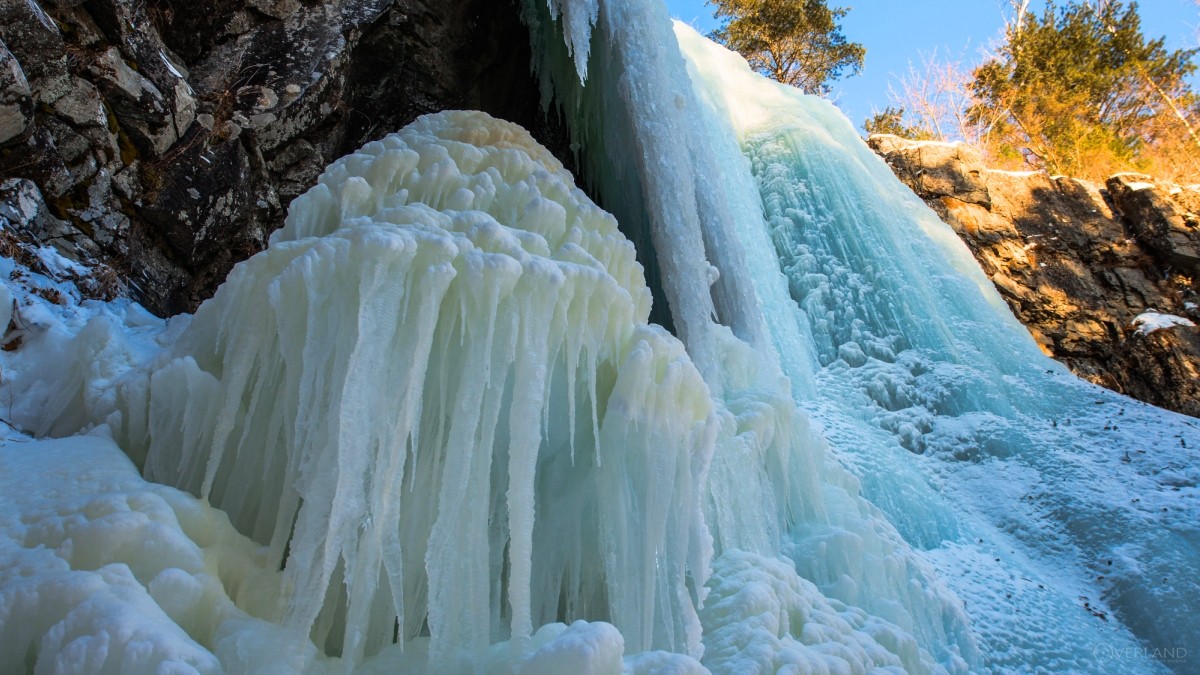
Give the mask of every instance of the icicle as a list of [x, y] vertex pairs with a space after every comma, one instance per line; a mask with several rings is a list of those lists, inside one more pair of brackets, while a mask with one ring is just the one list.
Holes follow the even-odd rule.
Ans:
[[591, 33], [599, 12], [600, 0], [547, 0], [552, 20], [561, 18], [563, 29], [563, 38], [569, 54], [573, 58], [577, 74], [580, 82], [586, 82], [588, 73], [588, 63], [590, 52]]

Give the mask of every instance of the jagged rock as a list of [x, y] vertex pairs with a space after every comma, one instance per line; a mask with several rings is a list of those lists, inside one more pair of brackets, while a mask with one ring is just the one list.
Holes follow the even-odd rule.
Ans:
[[1200, 190], [1158, 182], [1146, 176], [1125, 173], [1112, 177], [1104, 187], [1066, 177], [1051, 177], [1042, 172], [990, 171], [965, 145], [908, 141], [892, 136], [872, 136], [868, 143], [966, 242], [998, 290], [1046, 353], [1064, 362], [1081, 377], [1148, 402], [1200, 417], [1200, 384], [1195, 378], [1200, 362], [1200, 338], [1195, 327], [1178, 327], [1144, 336], [1133, 331], [1133, 318], [1150, 309], [1183, 316], [1195, 314], [1199, 290], [1196, 284]]
[[3, 144], [23, 134], [28, 127], [33, 115], [33, 102], [28, 82], [20, 65], [1, 40], [0, 42], [0, 144]]
[[[137, 120], [139, 114], [146, 116], [141, 121], [170, 129], [176, 139], [181, 138], [194, 122], [196, 104], [192, 89], [185, 77], [186, 68], [176, 62], [165, 45], [146, 10], [146, 3], [123, 0], [94, 0], [85, 5], [95, 23], [103, 32], [109, 43], [118, 49], [122, 58], [156, 89], [165, 107], [165, 113], [146, 109], [147, 101], [135, 108], [132, 118]], [[114, 110], [120, 119], [121, 110]]]
[[100, 168], [86, 187], [86, 200], [79, 208], [70, 208], [66, 211], [74, 221], [87, 228], [96, 243], [119, 250], [123, 249], [122, 244], [128, 233], [130, 222], [125, 214], [111, 210], [110, 206], [113, 201], [113, 176], [108, 168]]
[[63, 96], [57, 98], [50, 108], [61, 120], [73, 127], [100, 126], [106, 126], [106, 117], [101, 99], [95, 87], [89, 82], [80, 78], [72, 78], [70, 86]]
[[142, 177], [149, 175], [155, 183], [145, 193], [142, 215], [157, 227], [172, 248], [191, 269], [201, 268], [237, 237], [236, 229], [246, 220], [248, 210], [251, 205], [250, 164], [246, 151], [242, 144], [233, 139], [223, 141], [213, 137], [204, 138], [200, 136], [184, 147], [183, 152], [172, 158], [170, 166], [153, 169], [142, 167]]
[[28, 179], [44, 194], [45, 210], [129, 276], [131, 291], [153, 311], [163, 315], [193, 308], [214, 290], [234, 263], [256, 252], [282, 220], [290, 200], [310, 187], [327, 164], [371, 139], [384, 135], [433, 110], [471, 107], [520, 123], [569, 165], [571, 157], [564, 129], [541, 111], [539, 87], [529, 68], [528, 32], [520, 21], [518, 0], [331, 0], [216, 0], [194, 3], [123, 0], [0, 0], [0, 175]]
[[301, 8], [301, 4], [296, 0], [250, 0], [248, 3], [251, 7], [271, 17], [279, 19], [285, 19], [292, 15]]
[[162, 156], [179, 138], [166, 99], [153, 83], [126, 64], [118, 50], [111, 46], [98, 55], [89, 67], [89, 71], [104, 89], [105, 97], [123, 127], [143, 154]]
[[1152, 402], [1163, 397], [1163, 391], [1172, 392], [1171, 398], [1178, 401], [1176, 411], [1200, 418], [1200, 368], [1195, 356], [1200, 353], [1200, 328], [1180, 326], [1173, 328], [1154, 331], [1148, 335], [1134, 334], [1122, 344], [1129, 360], [1138, 363], [1143, 376], [1126, 384], [1126, 393], [1135, 398]]
[[70, 83], [66, 49], [62, 34], [54, 20], [34, 0], [0, 0], [0, 38], [19, 63], [37, 101], [43, 103], [51, 103], [69, 91]]
[[99, 249], [92, 240], [69, 222], [55, 217], [50, 211], [38, 187], [31, 181], [24, 179], [8, 179], [0, 183], [0, 228], [12, 229], [39, 243], [52, 246], [62, 255], [77, 262], [94, 259], [99, 253]]
[[[301, 136], [319, 121], [344, 114], [342, 106], [351, 59], [348, 45], [360, 35], [362, 29], [378, 19], [391, 3], [382, 0], [345, 0], [319, 5], [291, 15], [287, 20], [261, 24], [232, 40], [219, 45], [194, 70], [197, 92], [201, 99], [216, 102], [227, 96], [231, 116], [241, 127], [255, 130], [255, 138], [262, 152], [270, 153]], [[279, 92], [295, 92], [282, 100]]]
[[42, 195], [35, 184], [31, 181], [23, 179], [9, 179], [0, 183], [0, 225], [29, 233], [40, 238], [48, 234], [48, 229], [57, 234], [62, 227], [59, 220], [48, 214]]
[[889, 156], [899, 155], [904, 158], [893, 166], [901, 170], [912, 170], [912, 173], [903, 177], [906, 183], [917, 186], [921, 193], [936, 196], [952, 197], [961, 201], [985, 206], [989, 205], [989, 194], [981, 174], [982, 158], [977, 150], [963, 143], [911, 142], [892, 135], [874, 135], [870, 140], [871, 147], [878, 153]]
[[[161, 3], [151, 6], [149, 10], [162, 38], [187, 65], [201, 63], [212, 49], [230, 38], [241, 34], [262, 20], [249, 10], [245, 0], [210, 0], [206, 2], [183, 2]], [[191, 76], [190, 81], [194, 84], [196, 79]]]
[[280, 198], [285, 201], [289, 201], [307, 190], [315, 183], [316, 179], [324, 169], [322, 153], [306, 140], [300, 139], [274, 155], [268, 163], [268, 168], [280, 178], [276, 185]]
[[1111, 177], [1105, 182], [1116, 208], [1125, 218], [1134, 236], [1157, 255], [1170, 264], [1189, 271], [1200, 271], [1200, 233], [1194, 221], [1190, 224], [1169, 194], [1170, 188], [1162, 189], [1149, 175], [1122, 173]]

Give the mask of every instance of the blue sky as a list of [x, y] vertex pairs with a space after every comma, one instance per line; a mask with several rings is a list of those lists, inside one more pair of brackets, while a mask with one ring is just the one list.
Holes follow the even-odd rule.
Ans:
[[[868, 49], [863, 74], [833, 83], [834, 96], [839, 106], [857, 126], [876, 109], [881, 109], [888, 104], [888, 86], [908, 71], [909, 63], [919, 64], [922, 55], [936, 51], [939, 59], [957, 61], [967, 68], [982, 60], [988, 49], [1001, 35], [1007, 0], [830, 0], [829, 5], [852, 8], [843, 21], [843, 32], [849, 40], [862, 43]], [[1166, 37], [1168, 48], [1195, 47], [1200, 26], [1200, 8], [1194, 0], [1142, 0], [1139, 4], [1144, 34], [1150, 37]], [[665, 0], [672, 15], [706, 32], [716, 26], [711, 7], [702, 0]], [[1035, 0], [1034, 6], [1040, 8], [1041, 3]]]

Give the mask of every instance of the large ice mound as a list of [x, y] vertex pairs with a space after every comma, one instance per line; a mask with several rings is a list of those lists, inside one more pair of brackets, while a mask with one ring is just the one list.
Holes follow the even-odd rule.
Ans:
[[676, 339], [645, 323], [651, 302], [631, 245], [618, 233], [614, 219], [587, 200], [561, 165], [519, 127], [474, 112], [450, 112], [428, 117], [331, 165], [315, 188], [297, 200], [268, 250], [239, 266], [155, 369], [121, 387], [113, 426], [126, 449], [144, 463], [146, 477], [192, 491], [228, 513], [237, 528], [268, 547], [271, 564], [282, 565], [288, 603], [282, 623], [354, 663], [392, 643], [428, 634], [431, 658], [445, 663], [455, 650], [477, 651], [508, 636], [521, 640], [562, 613], [604, 618], [618, 626], [632, 652], [653, 647], [700, 655], [696, 597], [704, 583], [709, 547], [697, 490], [714, 443], [715, 420], [706, 387]]
[[[19, 312], [31, 326], [17, 359], [4, 353], [3, 393], [24, 402], [10, 412], [23, 427], [58, 436], [91, 429], [91, 435], [57, 443], [10, 437], [1, 460], [13, 498], [0, 529], [0, 594], [9, 613], [0, 615], [4, 670], [148, 672], [167, 666], [204, 672], [458, 671], [507, 672], [738, 672], [749, 669], [961, 671], [975, 656], [961, 608], [817, 442], [788, 395], [787, 379], [726, 329], [710, 327], [722, 355], [721, 393], [714, 395], [677, 339], [646, 321], [651, 299], [631, 245], [552, 157], [518, 127], [476, 112], [434, 114], [333, 164], [311, 191], [296, 201], [268, 250], [241, 264], [198, 314], [159, 322], [126, 303], [52, 306], [17, 288]], [[150, 478], [175, 489], [139, 479], [105, 434]], [[25, 486], [20, 475], [45, 476]]]

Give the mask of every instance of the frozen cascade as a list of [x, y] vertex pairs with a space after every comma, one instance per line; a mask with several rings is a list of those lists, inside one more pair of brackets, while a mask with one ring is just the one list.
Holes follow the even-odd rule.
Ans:
[[[754, 75], [742, 60], [678, 23], [675, 29], [698, 88], [738, 136], [761, 195], [763, 232], [773, 241], [792, 296], [807, 321], [821, 367], [813, 374], [820, 395], [800, 403], [820, 421], [838, 457], [862, 479], [865, 493], [939, 568], [943, 577], [966, 601], [990, 668], [1145, 672], [1161, 668], [1145, 646], [1194, 644], [1200, 633], [1192, 608], [1200, 606], [1198, 535], [1193, 495], [1178, 486], [1193, 486], [1200, 473], [1184, 448], [1193, 443], [1194, 422], [1120, 397], [1071, 377], [1060, 364], [1043, 357], [954, 233], [920, 202], [858, 138], [850, 123], [830, 104]], [[1156, 453], [1153, 463], [1130, 467], [1129, 450]], [[993, 587], [1007, 578], [1010, 587], [1001, 595]], [[1110, 663], [1113, 652], [1130, 655]], [[1052, 624], [1027, 622], [1030, 615]]]
[[[813, 397], [817, 357], [802, 309], [792, 300], [769, 238], [762, 230], [761, 203], [749, 166], [726, 122], [697, 96], [675, 41], [667, 37], [672, 24], [660, 3], [631, 0], [602, 1], [592, 37], [586, 83], [580, 81], [550, 15], [536, 1], [525, 3], [545, 90], [555, 92], [581, 152], [586, 176], [639, 247], [649, 247], [662, 269], [660, 284], [673, 322], [714, 395], [719, 413], [726, 410], [709, 478], [708, 522], [718, 555], [744, 549], [769, 558], [790, 556], [789, 566], [840, 600], [857, 605], [913, 634], [932, 659], [951, 669], [967, 667], [978, 656], [959, 601], [942, 587], [881, 514], [858, 495], [858, 481], [826, 456], [824, 441], [792, 401], [792, 396]], [[777, 668], [788, 662], [785, 647], [759, 665], [764, 669]], [[762, 648], [744, 635], [746, 652]], [[705, 664], [720, 670], [722, 661], [706, 657]], [[909, 660], [908, 668], [932, 667]]]
[[[1197, 644], [1197, 466], [1188, 453], [1200, 445], [1193, 423], [1079, 382], [1039, 353], [955, 236], [891, 175], [831, 105], [754, 76], [742, 60], [670, 20], [658, 0], [528, 0], [524, 6], [547, 95], [568, 116], [586, 178], [617, 219], [592, 204], [555, 159], [518, 127], [475, 112], [433, 114], [331, 165], [317, 186], [296, 201], [268, 250], [241, 264], [198, 314], [162, 322], [127, 304], [60, 307], [6, 286], [29, 329], [17, 358], [0, 352], [10, 420], [41, 435], [91, 434], [47, 442], [8, 434], [0, 451], [0, 484], [11, 508], [0, 509], [0, 672], [48, 671], [449, 672], [1155, 672], [1189, 667], [1172, 649]], [[151, 478], [187, 492], [140, 480], [106, 434]], [[677, 339], [648, 319], [673, 325]]]
[[[74, 353], [103, 367], [69, 370], [40, 388], [60, 391], [50, 414], [63, 421], [99, 420], [151, 478], [180, 486], [222, 509], [238, 530], [261, 544], [252, 596], [238, 572], [221, 578], [229, 609], [215, 616], [184, 614], [157, 636], [166, 654], [209, 649], [225, 670], [260, 670], [270, 656], [254, 644], [291, 644], [289, 670], [408, 668], [607, 672], [622, 659], [628, 671], [701, 672], [695, 655], [716, 671], [898, 667], [917, 672], [942, 670], [910, 634], [917, 627], [957, 670], [974, 654], [961, 609], [875, 510], [857, 496], [855, 479], [824, 460], [782, 377], [728, 330], [713, 326], [711, 340], [723, 353], [722, 398], [714, 400], [678, 340], [645, 322], [650, 298], [630, 247], [609, 216], [586, 200], [557, 162], [519, 128], [475, 112], [433, 114], [331, 166], [314, 189], [298, 200], [267, 251], [238, 266], [225, 285], [196, 315], [157, 325], [106, 308], [80, 328], [78, 317], [27, 345], [29, 357]], [[805, 561], [892, 607], [885, 618], [827, 596], [779, 552], [798, 545], [810, 546]], [[103, 632], [105, 654], [120, 654], [161, 616], [112, 634], [96, 619], [76, 630]], [[35, 629], [12, 637], [21, 653], [48, 644]], [[103, 554], [112, 565], [138, 564], [135, 547]], [[18, 527], [0, 545], [18, 551], [28, 539]], [[45, 405], [18, 410], [31, 427]], [[70, 468], [87, 477], [93, 465], [79, 457]], [[70, 659], [43, 646], [38, 660]], [[7, 382], [54, 373], [52, 364]], [[239, 610], [269, 623], [237, 619]]]
[[[715, 387], [716, 350], [712, 320], [716, 314], [739, 337], [756, 347], [763, 357], [777, 359], [768, 336], [760, 302], [744, 275], [720, 275], [721, 266], [741, 270], [746, 264], [742, 247], [721, 245], [732, 239], [740, 205], [749, 216], [757, 211], [756, 205], [736, 202], [748, 193], [727, 191], [724, 173], [706, 174], [695, 167], [720, 168], [711, 155], [693, 157], [693, 151], [708, 150], [695, 136], [698, 126], [678, 123], [684, 115], [699, 113], [680, 52], [669, 36], [670, 20], [662, 3], [618, 0], [600, 2], [591, 40], [583, 40], [569, 25], [556, 21], [541, 0], [525, 0], [524, 12], [532, 32], [548, 104], [552, 94], [565, 108], [577, 146], [606, 149], [602, 152], [586, 152], [581, 156], [590, 178], [642, 255], [651, 286], [664, 295], [652, 318], [676, 329], [700, 369]], [[578, 68], [580, 44], [596, 43], [586, 67]], [[805, 341], [796, 338], [797, 353], [803, 353]], [[572, 35], [565, 43], [561, 35]]]
[[[657, 4], [615, 1], [602, 4], [595, 28], [587, 84], [575, 83], [545, 36], [541, 72], [567, 114], [583, 155], [587, 178], [635, 236], [672, 218], [681, 231], [701, 231], [700, 237], [649, 236], [653, 259], [692, 259], [691, 270], [711, 261], [715, 316], [763, 353], [752, 326], [767, 324], [785, 372], [804, 408], [821, 420], [838, 456], [863, 482], [868, 495], [974, 605], [993, 668], [1038, 663], [1097, 669], [1097, 646], [1134, 654], [1122, 664], [1136, 671], [1157, 667], [1137, 644], [1189, 644], [1197, 629], [1186, 608], [1196, 606], [1195, 575], [1174, 570], [1196, 568], [1195, 526], [1179, 514], [1189, 513], [1190, 495], [1165, 496], [1153, 474], [1168, 472], [1168, 485], [1194, 485], [1196, 471], [1174, 441], [1195, 431], [1185, 420], [1134, 405], [1124, 433], [1097, 439], [1088, 427], [1118, 430], [1111, 417], [1126, 415], [1123, 399], [1076, 381], [1040, 353], [953, 233], [892, 176], [833, 107], [752, 75], [742, 61], [678, 26], [701, 105], [696, 105], [664, 39], [639, 40], [663, 21]], [[699, 206], [656, 213], [661, 203], [643, 196], [661, 173], [672, 175], [680, 200], [707, 176], [725, 176], [722, 203], [746, 206], [745, 185], [751, 184], [758, 207], [711, 219], [697, 190], [691, 194]], [[752, 266], [767, 239], [784, 274], [791, 310], [750, 317], [721, 314], [721, 297], [750, 298], [758, 309], [781, 307], [777, 273]], [[687, 326], [679, 333], [703, 365], [705, 353], [723, 354], [703, 341], [677, 286], [696, 282], [679, 276], [661, 280], [674, 322]], [[785, 546], [807, 578], [822, 580], [826, 591], [869, 608], [887, 593], [862, 594], [806, 562], [802, 546]], [[1002, 599], [981, 597], [982, 579], [1011, 577], [1014, 569], [1057, 586], [1009, 593]], [[1153, 439], [1167, 452], [1160, 467], [1121, 468], [1122, 452]], [[1033, 492], [995, 499], [992, 471], [1023, 473]], [[1014, 616], [1055, 615], [1054, 647], [1046, 647], [1045, 632]], [[721, 377], [700, 365], [717, 397], [731, 398]], [[1155, 510], [1115, 502], [1108, 492], [1160, 504]], [[1013, 526], [1024, 518], [1054, 532], [1033, 534]], [[795, 358], [796, 335], [808, 339], [811, 359]], [[1072, 419], [1085, 421], [1082, 433], [1058, 428]], [[720, 552], [720, 513], [709, 513]], [[786, 510], [781, 527], [803, 530]], [[534, 15], [534, 34], [551, 33]], [[1104, 624], [1112, 612], [1129, 625]], [[715, 467], [709, 485], [723, 481]], [[1045, 492], [1040, 485], [1067, 485]]]

